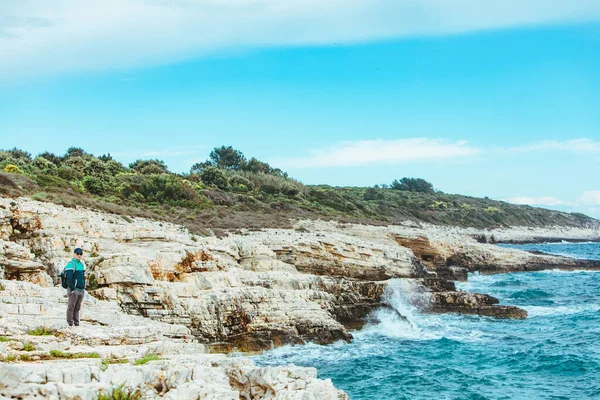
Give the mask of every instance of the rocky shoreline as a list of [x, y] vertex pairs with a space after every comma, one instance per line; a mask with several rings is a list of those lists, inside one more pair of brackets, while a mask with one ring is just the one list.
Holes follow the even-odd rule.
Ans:
[[[139, 377], [126, 385], [150, 398], [224, 398], [340, 399], [347, 398], [328, 381], [318, 380], [314, 369], [289, 366], [269, 369], [256, 367], [248, 359], [209, 353], [254, 353], [277, 346], [310, 342], [326, 344], [339, 340], [352, 341], [352, 330], [362, 327], [371, 311], [385, 305], [384, 292], [389, 279], [410, 279], [430, 294], [423, 311], [438, 313], [453, 312], [503, 318], [526, 318], [525, 310], [498, 304], [498, 300], [488, 295], [458, 291], [453, 282], [467, 280], [469, 272], [494, 273], [548, 269], [600, 269], [600, 262], [539, 254], [495, 246], [492, 242], [565, 239], [589, 241], [600, 240], [599, 226], [533, 230], [523, 228], [483, 231], [412, 224], [383, 227], [320, 221], [298, 221], [293, 229], [271, 229], [232, 234], [224, 238], [195, 236], [180, 226], [142, 219], [105, 214], [78, 208], [70, 209], [25, 198], [0, 198], [0, 278], [5, 290], [0, 290], [0, 334], [9, 341], [0, 344], [0, 356], [17, 361], [0, 365], [0, 396], [18, 395], [60, 398], [93, 398], [97, 392], [119, 386], [124, 373]], [[70, 332], [63, 326], [64, 291], [55, 286], [57, 275], [75, 247], [83, 247], [88, 268], [89, 298], [84, 306], [84, 326]], [[58, 360], [47, 355], [52, 349], [73, 354], [98, 353], [101, 358], [76, 360], [88, 369], [85, 377], [75, 378], [67, 373], [53, 374], [55, 364], [68, 371], [71, 361]], [[42, 325], [56, 333], [41, 341], [26, 332]], [[135, 366], [136, 358], [150, 352], [162, 359]], [[42, 352], [34, 355], [18, 347], [27, 340]], [[125, 360], [126, 364], [101, 363], [113, 359]], [[156, 386], [157, 380], [172, 383]]]

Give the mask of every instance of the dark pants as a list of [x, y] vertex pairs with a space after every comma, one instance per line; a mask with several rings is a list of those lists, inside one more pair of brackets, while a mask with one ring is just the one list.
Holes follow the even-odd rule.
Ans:
[[77, 326], [80, 324], [79, 313], [81, 306], [85, 293], [83, 290], [76, 290], [72, 291], [68, 290], [68, 299], [67, 318], [67, 322], [69, 326], [73, 325]]

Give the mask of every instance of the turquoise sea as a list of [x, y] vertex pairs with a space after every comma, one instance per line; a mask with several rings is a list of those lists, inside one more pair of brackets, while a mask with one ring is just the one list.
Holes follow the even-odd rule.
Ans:
[[[386, 295], [395, 308], [408, 318], [408, 322], [398, 319], [394, 313], [383, 310], [377, 311], [380, 323], [354, 333], [355, 340], [350, 344], [339, 342], [328, 346], [310, 345], [278, 348], [255, 358], [256, 363], [263, 365], [293, 364], [316, 367], [320, 378], [329, 378], [355, 400], [410, 399], [600, 399], [600, 272], [579, 272], [546, 271], [531, 273], [516, 273], [500, 275], [469, 275], [469, 281], [458, 285], [460, 289], [490, 294], [500, 299], [501, 304], [518, 306], [527, 310], [530, 316], [525, 320], [501, 320], [485, 317], [454, 315], [422, 315], [413, 305], [421, 295], [407, 281], [393, 281]], [[510, 246], [582, 258], [600, 259], [600, 243], [512, 245]]]

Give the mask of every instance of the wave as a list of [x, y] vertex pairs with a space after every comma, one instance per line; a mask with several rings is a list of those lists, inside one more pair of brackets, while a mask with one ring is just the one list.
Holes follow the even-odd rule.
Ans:
[[584, 305], [562, 306], [520, 306], [527, 311], [530, 318], [535, 317], [541, 317], [555, 315], [568, 315], [585, 313], [589, 312], [594, 313], [600, 311], [600, 304], [582, 304]]
[[546, 299], [552, 296], [552, 295], [548, 293], [543, 290], [537, 289], [527, 289], [513, 293], [511, 297], [514, 299], [525, 300]]
[[374, 311], [370, 317], [371, 322], [360, 331], [353, 334], [357, 339], [364, 340], [380, 337], [400, 340], [423, 341], [448, 340], [462, 342], [471, 342], [487, 340], [487, 334], [473, 326], [474, 321], [482, 318], [478, 316], [450, 314], [427, 314], [420, 311], [424, 306], [429, 304], [429, 293], [413, 282], [403, 279], [394, 279], [389, 282], [383, 297], [383, 301], [387, 306]]

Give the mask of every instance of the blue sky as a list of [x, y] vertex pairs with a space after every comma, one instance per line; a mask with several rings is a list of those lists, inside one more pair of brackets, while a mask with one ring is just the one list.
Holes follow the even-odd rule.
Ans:
[[36, 154], [46, 150], [61, 154], [74, 145], [96, 154], [110, 153], [126, 164], [139, 158], [160, 158], [175, 172], [187, 171], [193, 163], [205, 160], [214, 146], [229, 145], [280, 168], [307, 184], [370, 186], [406, 176], [427, 178], [440, 190], [586, 213], [600, 218], [600, 2], [581, 0], [557, 6], [544, 1], [405, 0], [331, 1], [327, 10], [317, 1], [225, 0], [219, 3], [207, 0], [111, 0], [90, 6], [73, 0], [58, 0], [53, 7], [37, 0], [4, 0], [0, 13], [0, 148], [22, 148]]

